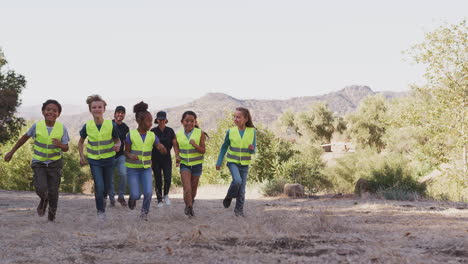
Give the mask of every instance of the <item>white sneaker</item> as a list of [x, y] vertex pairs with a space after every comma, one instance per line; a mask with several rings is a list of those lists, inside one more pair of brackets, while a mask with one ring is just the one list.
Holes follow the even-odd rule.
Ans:
[[158, 208], [162, 208], [164, 204], [162, 201], [160, 202], [158, 202], [157, 205]]
[[165, 196], [164, 197], [164, 201], [167, 206], [169, 206], [171, 203], [168, 195], [167, 195]]
[[101, 221], [105, 221], [107, 217], [106, 216], [105, 212], [98, 212], [97, 215], [98, 220]]

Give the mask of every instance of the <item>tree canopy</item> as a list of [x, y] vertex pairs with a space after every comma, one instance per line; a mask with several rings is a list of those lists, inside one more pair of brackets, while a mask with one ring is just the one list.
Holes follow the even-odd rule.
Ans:
[[17, 136], [25, 122], [23, 118], [17, 117], [15, 115], [17, 108], [21, 103], [19, 96], [26, 85], [26, 81], [24, 76], [16, 73], [12, 70], [7, 69], [7, 61], [1, 49], [0, 50], [0, 143], [4, 143], [13, 137]]

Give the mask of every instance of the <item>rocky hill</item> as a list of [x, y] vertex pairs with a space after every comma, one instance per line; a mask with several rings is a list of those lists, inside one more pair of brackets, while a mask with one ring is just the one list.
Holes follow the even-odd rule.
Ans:
[[[342, 116], [355, 110], [361, 100], [368, 96], [378, 94], [367, 86], [348, 86], [338, 91], [319, 96], [315, 96], [295, 97], [290, 99], [280, 100], [241, 100], [222, 93], [209, 93], [202, 97], [186, 104], [168, 109], [168, 117], [172, 122], [172, 127], [178, 127], [181, 116], [184, 111], [189, 110], [196, 112], [204, 129], [211, 129], [215, 127], [217, 120], [223, 117], [225, 113], [230, 111], [239, 106], [248, 108], [251, 112], [255, 123], [262, 124], [268, 126], [278, 119], [281, 114], [289, 109], [295, 112], [304, 111], [315, 102], [320, 101], [326, 102], [329, 108], [338, 115]], [[408, 95], [404, 92], [400, 93], [394, 92], [381, 92], [386, 98], [393, 98]]]
[[[245, 100], [236, 98], [222, 93], [209, 93], [202, 97], [185, 104], [178, 106], [166, 108], [168, 115], [169, 123], [168, 125], [176, 129], [180, 128], [180, 119], [183, 112], [187, 110], [191, 110], [197, 113], [199, 121], [203, 129], [208, 130], [215, 128], [217, 120], [224, 117], [225, 113], [232, 111], [237, 107], [241, 106], [250, 109], [255, 123], [267, 126], [272, 125], [282, 113], [289, 109], [295, 112], [304, 111], [313, 103], [319, 101], [326, 102], [329, 108], [338, 115], [342, 116], [355, 110], [362, 99], [368, 96], [378, 94], [367, 86], [359, 86], [348, 86], [338, 91], [318, 96], [311, 96], [297, 97], [281, 100], [263, 100], [249, 99]], [[90, 118], [90, 114], [85, 110], [78, 114], [77, 107], [73, 108], [72, 115], [65, 113], [70, 112], [64, 105], [64, 113], [59, 119], [69, 128], [71, 136], [74, 137], [78, 135], [78, 131], [85, 122]], [[125, 122], [132, 128], [136, 126], [130, 105], [126, 105], [127, 109], [127, 117]], [[405, 96], [407, 92], [381, 92], [385, 97], [390, 98]], [[152, 100], [143, 100], [148, 102], [154, 115], [159, 109], [155, 109], [155, 106], [160, 106], [160, 104], [152, 104]], [[114, 106], [108, 106], [108, 110], [106, 114], [106, 118], [112, 118]], [[28, 119], [36, 119], [41, 117], [37, 115], [37, 109], [34, 115], [22, 114]]]

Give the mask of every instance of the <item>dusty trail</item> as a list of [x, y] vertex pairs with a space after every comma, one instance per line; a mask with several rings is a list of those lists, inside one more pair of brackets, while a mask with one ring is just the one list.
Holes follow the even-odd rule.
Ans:
[[0, 190], [0, 263], [179, 263], [183, 261], [187, 263], [377, 263], [468, 263], [468, 213], [467, 204], [446, 203], [429, 201], [409, 202], [398, 202], [374, 199], [361, 199], [354, 197], [339, 197], [325, 196], [315, 199], [264, 198], [254, 189], [247, 194], [246, 218], [235, 217], [232, 208], [224, 209], [221, 202], [227, 186], [208, 186], [200, 189], [195, 205], [196, 218], [188, 219], [183, 213], [184, 206], [180, 193], [174, 193], [170, 207], [157, 208], [153, 200], [148, 223], [137, 218], [142, 201], [138, 201], [136, 210], [132, 211], [119, 205], [114, 208], [107, 208], [107, 222], [99, 222], [96, 217], [93, 196], [61, 194], [57, 219], [55, 223], [48, 223], [46, 217], [41, 218], [36, 215], [37, 198], [34, 192], [16, 192]]

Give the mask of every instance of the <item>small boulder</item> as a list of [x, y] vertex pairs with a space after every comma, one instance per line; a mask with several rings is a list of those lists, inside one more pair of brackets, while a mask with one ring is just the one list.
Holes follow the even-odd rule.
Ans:
[[304, 197], [304, 186], [296, 183], [297, 184], [285, 184], [284, 187], [284, 194], [289, 197], [293, 197], [295, 198], [300, 197]]
[[360, 196], [362, 196], [362, 194], [370, 191], [369, 184], [367, 180], [362, 178], [360, 178], [356, 183], [354, 193]]

